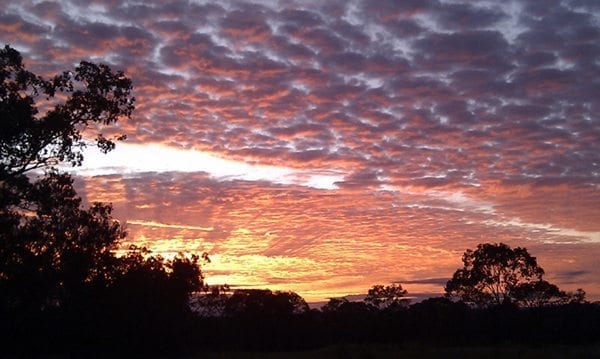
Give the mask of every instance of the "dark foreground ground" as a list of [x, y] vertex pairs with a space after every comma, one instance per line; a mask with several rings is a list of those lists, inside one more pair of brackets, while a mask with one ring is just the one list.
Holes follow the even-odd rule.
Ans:
[[230, 358], [262, 358], [271, 359], [288, 358], [292, 359], [309, 358], [369, 359], [382, 358], [442, 358], [446, 359], [450, 358], [473, 359], [477, 358], [544, 359], [552, 359], [575, 358], [587, 359], [600, 358], [600, 345], [588, 346], [557, 346], [535, 347], [445, 347], [437, 348], [415, 347], [404, 347], [382, 344], [351, 344], [349, 345], [337, 345], [309, 351], [287, 352], [250, 352], [246, 351], [232, 352], [205, 353], [200, 357], [213, 359]]

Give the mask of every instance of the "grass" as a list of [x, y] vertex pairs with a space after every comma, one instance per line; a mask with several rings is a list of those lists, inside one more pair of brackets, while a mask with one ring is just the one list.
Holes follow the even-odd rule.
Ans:
[[310, 358], [363, 359], [390, 358], [422, 358], [426, 359], [441, 358], [460, 358], [464, 359], [487, 358], [537, 359], [590, 358], [600, 358], [600, 346], [557, 346], [535, 347], [510, 346], [504, 347], [497, 346], [493, 347], [402, 347], [394, 345], [376, 344], [349, 344], [331, 346], [315, 350], [303, 352], [229, 352], [205, 353], [201, 357], [215, 359], [230, 358], [234, 359], [239, 358], [291, 359]]

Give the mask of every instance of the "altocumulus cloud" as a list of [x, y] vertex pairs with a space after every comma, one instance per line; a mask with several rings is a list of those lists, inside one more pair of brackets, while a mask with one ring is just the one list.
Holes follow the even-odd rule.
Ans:
[[[107, 172], [80, 172], [79, 185], [84, 197], [114, 202], [120, 218], [145, 222], [131, 225], [131, 238], [171, 250], [207, 248], [221, 257], [219, 272], [244, 271], [235, 281], [280, 285], [284, 278], [296, 288], [315, 297], [329, 293], [356, 292], [376, 282], [390, 282], [399, 276], [409, 281], [447, 276], [458, 265], [461, 251], [480, 242], [500, 240], [534, 249], [550, 273], [579, 273], [576, 279], [594, 295], [600, 295], [598, 262], [591, 255], [600, 251], [600, 122], [600, 8], [595, 0], [531, 1], [453, 1], [194, 1], [152, 2], [75, 0], [56, 2], [21, 1], [0, 5], [0, 39], [21, 51], [31, 69], [48, 75], [68, 68], [81, 59], [104, 62], [132, 77], [138, 102], [135, 121], [118, 125], [134, 146], [161, 146], [183, 152], [203, 153], [240, 164], [278, 168], [287, 175], [250, 175], [247, 169], [220, 176], [218, 168], [173, 160], [177, 165], [147, 167], [124, 163]], [[294, 278], [284, 273], [302, 267]], [[247, 265], [233, 259], [247, 257]]]

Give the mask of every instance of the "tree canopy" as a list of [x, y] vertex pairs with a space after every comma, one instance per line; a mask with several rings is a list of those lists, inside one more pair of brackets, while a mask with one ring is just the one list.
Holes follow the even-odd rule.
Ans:
[[[79, 165], [83, 159], [81, 149], [91, 143], [83, 133], [88, 128], [114, 124], [117, 120], [130, 118], [134, 107], [134, 99], [131, 95], [131, 81], [121, 72], [112, 72], [108, 66], [83, 62], [73, 71], [66, 71], [47, 80], [25, 69], [20, 53], [7, 45], [0, 52], [0, 114], [3, 129], [0, 133], [0, 289], [3, 307], [41, 310], [62, 306], [82, 293], [84, 287], [103, 286], [114, 277], [115, 259], [112, 252], [117, 244], [125, 235], [125, 231], [112, 216], [112, 206], [94, 202], [89, 209], [81, 209], [82, 201], [76, 194], [71, 176], [57, 171], [56, 165], [62, 162]], [[114, 142], [98, 133], [95, 137], [96, 144], [104, 153], [114, 148]]]
[[253, 289], [241, 289], [235, 291], [231, 297], [229, 297], [225, 304], [224, 313], [225, 316], [252, 318], [282, 318], [307, 312], [310, 309], [304, 299], [294, 292], [277, 291], [273, 292], [267, 289], [263, 290]]
[[[0, 49], [0, 112], [3, 130], [0, 135], [0, 175], [13, 177], [38, 168], [47, 168], [65, 161], [78, 166], [83, 160], [81, 149], [91, 142], [84, 135], [84, 131], [92, 127], [99, 129], [103, 126], [111, 125], [122, 119], [129, 119], [134, 109], [134, 98], [131, 94], [133, 84], [121, 71], [114, 72], [106, 65], [82, 61], [73, 71], [66, 71], [47, 80], [25, 69], [20, 53], [7, 45], [4, 49]], [[105, 137], [102, 133], [96, 133], [95, 144], [106, 153], [115, 147], [113, 139]], [[124, 139], [121, 134], [114, 139]], [[40, 114], [40, 108], [45, 109]]]
[[467, 303], [482, 305], [510, 303], [515, 301], [515, 291], [519, 285], [539, 281], [544, 273], [543, 269], [537, 265], [536, 258], [531, 256], [525, 248], [518, 247], [514, 249], [503, 243], [495, 244], [486, 243], [478, 245], [476, 251], [468, 250], [464, 253], [462, 260], [465, 267], [456, 271], [450, 281], [446, 284], [445, 291], [448, 296], [457, 298]]
[[[94, 145], [106, 153], [115, 147], [114, 140], [125, 139], [121, 134], [106, 138], [101, 132], [90, 135], [91, 130], [115, 132], [114, 125], [117, 121], [129, 119], [134, 109], [131, 81], [121, 72], [114, 72], [106, 65], [82, 62], [74, 69], [47, 79], [26, 70], [19, 52], [8, 46], [0, 50], [0, 117], [2, 124], [0, 135], [0, 317], [11, 325], [0, 336], [26, 337], [34, 334], [50, 343], [60, 342], [67, 346], [68, 340], [93, 341], [118, 337], [119, 328], [143, 334], [148, 327], [138, 328], [144, 318], [162, 318], [158, 337], [168, 338], [174, 322], [189, 314], [189, 294], [203, 287], [203, 278], [200, 268], [201, 257], [180, 255], [171, 260], [152, 255], [145, 249], [132, 248], [125, 256], [117, 257], [115, 251], [127, 232], [112, 215], [112, 205], [92, 202], [87, 209], [74, 189], [72, 176], [59, 171], [58, 164], [82, 165], [84, 146]], [[61, 327], [63, 333], [71, 333], [76, 336], [62, 342], [54, 327]], [[83, 329], [89, 326], [95, 327], [95, 336], [87, 336], [90, 332]]]
[[562, 291], [555, 285], [543, 280], [544, 270], [539, 266], [535, 257], [531, 256], [525, 248], [520, 247], [512, 248], [505, 244], [484, 243], [478, 245], [476, 250], [467, 250], [464, 254], [462, 259], [464, 266], [456, 271], [445, 287], [446, 296], [460, 300], [468, 304], [483, 306], [506, 304], [512, 304], [524, 306], [540, 306], [567, 302], [573, 300], [583, 301]]
[[403, 289], [401, 285], [395, 283], [389, 286], [379, 285], [373, 286], [368, 292], [364, 300], [368, 304], [378, 309], [398, 309], [407, 307], [410, 302], [409, 298], [405, 298], [407, 291]]

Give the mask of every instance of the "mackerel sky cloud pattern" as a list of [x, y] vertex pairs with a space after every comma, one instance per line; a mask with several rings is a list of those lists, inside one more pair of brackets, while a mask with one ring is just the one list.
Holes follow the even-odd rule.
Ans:
[[125, 71], [134, 82], [137, 105], [134, 120], [113, 131], [127, 133], [129, 144], [198, 152], [247, 165], [286, 169], [287, 177], [226, 175], [219, 171], [153, 167], [127, 172], [127, 162], [111, 173], [82, 170], [78, 176], [79, 191], [88, 201], [101, 200], [114, 203], [118, 217], [129, 222], [130, 240], [147, 244], [157, 252], [208, 251], [215, 260], [206, 268], [209, 281], [295, 290], [309, 299], [363, 292], [374, 284], [405, 280], [409, 291], [440, 292], [440, 278], [449, 277], [460, 262], [461, 252], [482, 242], [503, 242], [527, 247], [540, 261], [551, 279], [568, 289], [583, 287], [594, 298], [600, 298], [600, 9], [597, 0], [498, 1], [195, 1], [151, 2], [95, 0], [3, 2], [0, 6], [0, 40], [20, 50], [30, 69], [49, 75], [71, 67], [82, 59], [105, 63]]

